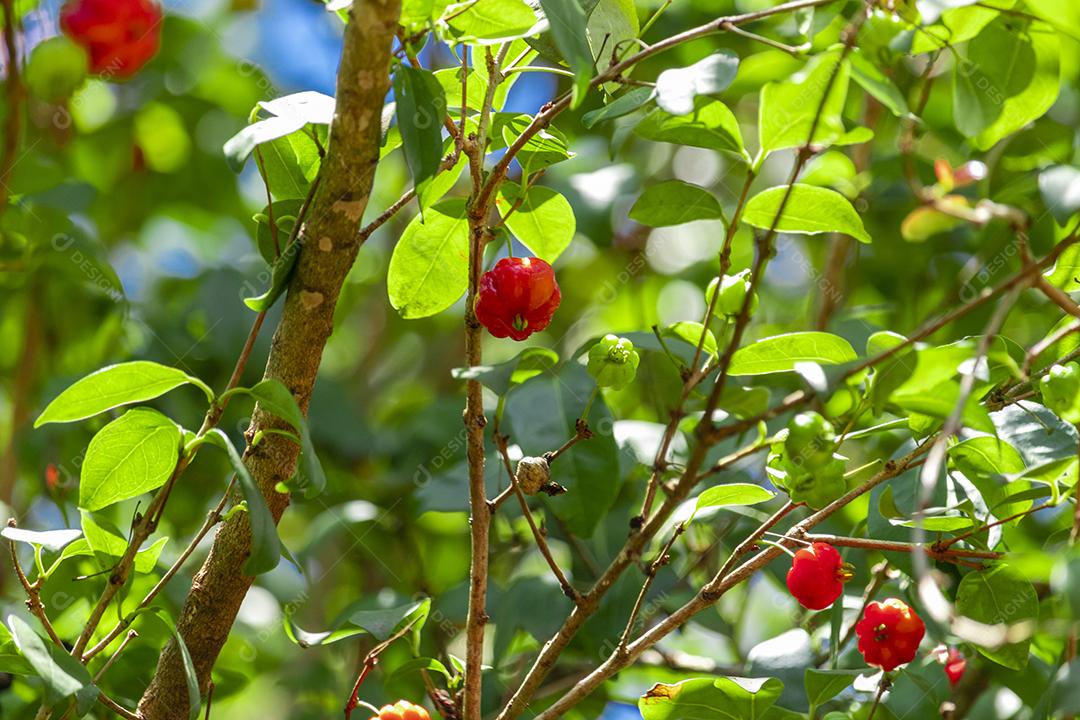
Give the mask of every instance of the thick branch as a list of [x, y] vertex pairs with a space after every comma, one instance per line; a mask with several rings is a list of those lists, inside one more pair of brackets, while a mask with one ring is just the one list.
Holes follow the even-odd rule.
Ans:
[[[388, 87], [391, 50], [400, 10], [400, 0], [355, 0], [346, 30], [337, 91], [337, 105], [326, 153], [308, 217], [298, 235], [299, 256], [264, 375], [290, 388], [303, 412], [307, 411], [323, 350], [332, 330], [334, 311], [342, 285], [359, 249], [358, 227], [369, 198], [379, 153], [380, 114]], [[238, 514], [223, 525], [204, 564], [195, 577], [177, 625], [191, 655], [202, 691], [209, 687], [211, 671], [253, 578], [244, 576], [242, 568], [250, 552], [251, 540], [246, 514]], [[282, 435], [267, 433], [263, 442], [245, 452], [245, 462], [264, 493], [273, 517], [278, 520], [290, 501], [288, 495], [277, 492], [274, 487], [293, 478], [300, 447]], [[139, 705], [139, 714], [147, 720], [173, 720], [187, 717], [187, 688], [178, 646], [171, 641], [163, 652], [156, 672]], [[257, 406], [247, 436], [261, 430], [284, 427], [284, 422]]]

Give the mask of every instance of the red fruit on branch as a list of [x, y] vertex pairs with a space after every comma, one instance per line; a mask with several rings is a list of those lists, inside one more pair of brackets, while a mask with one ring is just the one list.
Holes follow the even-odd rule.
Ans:
[[156, 54], [160, 45], [162, 10], [153, 0], [71, 0], [61, 9], [60, 22], [63, 32], [89, 52], [90, 72], [110, 78], [126, 78], [132, 76]]
[[843, 563], [839, 552], [832, 546], [826, 543], [815, 542], [808, 548], [801, 549], [796, 552], [786, 579], [788, 589], [801, 605], [812, 610], [824, 609], [833, 603], [843, 592], [843, 586], [852, 576], [849, 566]]
[[891, 598], [881, 602], [868, 603], [862, 618], [854, 627], [858, 638], [858, 649], [868, 664], [879, 667], [887, 672], [914, 659], [919, 645], [925, 633], [925, 624], [915, 611], [900, 599]]
[[955, 686], [961, 679], [966, 669], [966, 658], [955, 648], [949, 648], [947, 654], [944, 659], [944, 668], [951, 685]]
[[431, 720], [429, 713], [423, 706], [415, 705], [405, 700], [401, 700], [393, 705], [387, 705], [380, 708], [378, 716], [374, 716], [369, 720]]
[[500, 338], [510, 337], [521, 342], [532, 334], [546, 328], [561, 301], [561, 295], [553, 270], [547, 262], [538, 258], [514, 258], [501, 259], [490, 272], [484, 273], [480, 280], [476, 312], [477, 318], [493, 336]]

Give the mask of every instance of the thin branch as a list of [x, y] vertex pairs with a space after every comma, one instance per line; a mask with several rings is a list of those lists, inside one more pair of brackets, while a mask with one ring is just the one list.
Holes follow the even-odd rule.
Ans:
[[871, 538], [848, 537], [825, 534], [806, 535], [806, 540], [810, 542], [822, 542], [837, 546], [889, 552], [912, 553], [921, 551], [933, 558], [941, 560], [948, 560], [952, 558], [961, 558], [998, 559], [1003, 557], [1003, 553], [960, 548], [954, 550], [936, 543], [929, 545], [896, 541], [879, 540]]
[[[10, 556], [19, 581], [27, 595], [26, 605], [29, 610], [40, 622], [52, 641], [60, 648], [65, 648], [64, 644], [55, 631], [49, 619], [40, 595], [40, 578], [31, 584], [23, 570], [17, 556], [16, 542], [13, 540], [9, 542]], [[16, 522], [13, 518], [8, 520], [7, 526], [15, 528]]]
[[670, 562], [670, 552], [674, 544], [683, 533], [685, 529], [685, 523], [678, 523], [674, 529], [671, 536], [657, 556], [645, 569], [645, 580], [634, 604], [619, 642], [618, 648], [624, 652], [637, 623], [637, 619], [646, 596], [654, 581], [659, 570]]
[[1038, 357], [1047, 350], [1055, 345], [1066, 337], [1076, 332], [1080, 331], [1080, 319], [1068, 325], [1063, 326], [1040, 341], [1031, 346], [1025, 354], [1025, 359], [1021, 371], [1022, 377], [1029, 377], [1032, 366]]
[[721, 30], [728, 31], [746, 38], [781, 51], [796, 57], [799, 57], [806, 54], [812, 47], [811, 43], [807, 42], [797, 46], [789, 45], [742, 29], [735, 25], [728, 23], [721, 27]]
[[537, 546], [556, 578], [564, 594], [577, 604], [579, 600], [579, 594], [569, 582], [553, 557], [544, 534], [538, 527], [530, 509], [525, 495], [518, 482], [512, 466], [507, 447], [507, 437], [497, 433], [493, 439], [501, 456], [511, 484], [511, 488], [518, 500], [522, 512], [529, 526]]
[[148, 608], [156, 597], [176, 575], [211, 529], [220, 522], [224, 510], [232, 493], [236, 480], [234, 475], [217, 506], [209, 512], [202, 526], [173, 564], [146, 595], [137, 608], [122, 619], [95, 645], [83, 654], [83, 663], [87, 662], [108, 647], [124, 630], [128, 628], [139, 614]]

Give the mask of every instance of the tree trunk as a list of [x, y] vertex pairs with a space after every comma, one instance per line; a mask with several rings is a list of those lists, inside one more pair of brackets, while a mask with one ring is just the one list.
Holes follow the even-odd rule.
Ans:
[[[339, 293], [359, 249], [358, 227], [369, 198], [379, 154], [382, 110], [389, 85], [389, 63], [400, 12], [400, 0], [354, 0], [345, 34], [337, 87], [337, 106], [318, 186], [299, 236], [300, 253], [268, 359], [264, 377], [278, 380], [291, 390], [306, 414], [325, 344], [332, 332], [334, 312]], [[242, 568], [250, 552], [250, 531], [245, 514], [238, 514], [222, 526], [202, 567], [196, 575], [176, 626], [191, 656], [203, 694], [208, 689], [212, 669], [253, 578], [244, 576]], [[245, 463], [261, 488], [276, 522], [289, 504], [289, 495], [276, 492], [275, 485], [290, 480], [296, 469], [300, 447], [280, 435], [266, 434], [257, 449], [245, 452]], [[179, 649], [174, 640], [165, 647], [153, 678], [137, 707], [145, 720], [180, 720], [188, 718], [187, 686]], [[265, 427], [285, 427], [282, 421], [256, 407], [247, 437]]]

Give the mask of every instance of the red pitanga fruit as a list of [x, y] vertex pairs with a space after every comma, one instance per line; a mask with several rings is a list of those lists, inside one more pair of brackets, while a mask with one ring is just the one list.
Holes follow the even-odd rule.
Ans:
[[501, 259], [490, 272], [484, 273], [480, 280], [476, 312], [477, 318], [492, 335], [499, 338], [509, 337], [517, 341], [525, 340], [533, 333], [546, 329], [561, 301], [561, 296], [554, 272], [548, 263], [538, 258], [522, 258], [514, 257]]
[[849, 567], [844, 564], [838, 551], [827, 543], [815, 542], [808, 548], [801, 549], [796, 552], [786, 579], [788, 589], [801, 605], [812, 610], [821, 610], [831, 605], [843, 592], [843, 586], [852, 576]]
[[108, 78], [127, 78], [138, 72], [159, 50], [163, 14], [161, 8], [151, 0], [71, 0], [61, 9], [60, 22], [63, 32], [88, 51], [90, 72]]
[[862, 619], [856, 624], [855, 629], [858, 639], [858, 649], [868, 664], [879, 667], [887, 672], [914, 659], [925, 632], [925, 624], [915, 611], [900, 599], [891, 598], [881, 602], [871, 602], [867, 606]]
[[424, 707], [416, 705], [404, 700], [402, 700], [392, 705], [387, 705], [379, 709], [379, 716], [374, 716], [369, 720], [431, 720], [430, 715]]

